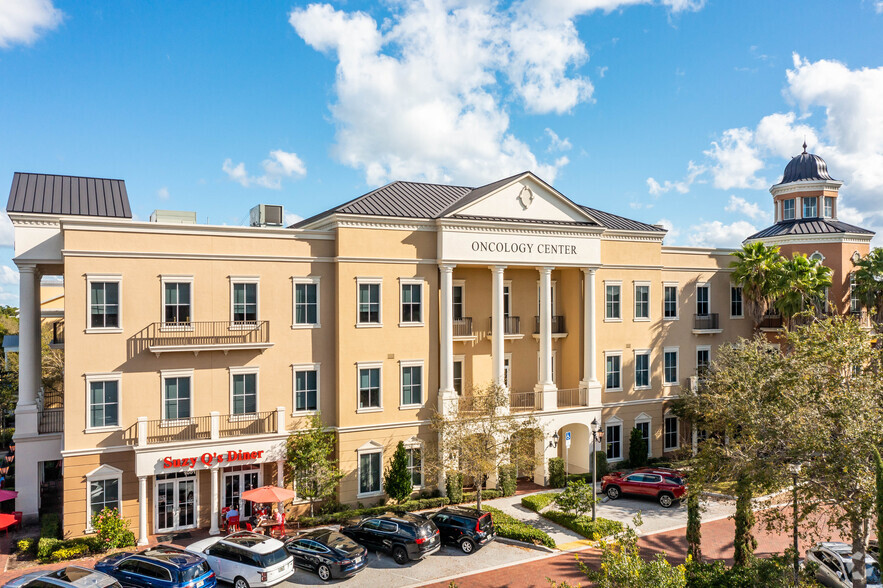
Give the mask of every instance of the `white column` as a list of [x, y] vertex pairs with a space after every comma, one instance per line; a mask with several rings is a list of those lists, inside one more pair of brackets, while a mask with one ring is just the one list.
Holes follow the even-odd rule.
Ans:
[[148, 544], [148, 530], [147, 528], [148, 514], [147, 476], [138, 476], [139, 486], [139, 534], [138, 545], [143, 546]]
[[491, 267], [493, 278], [492, 330], [492, 376], [494, 383], [504, 387], [504, 347], [505, 337], [504, 314], [504, 271], [506, 266], [498, 266]]
[[[281, 488], [285, 488], [284, 473], [284, 460], [278, 459], [276, 462], [276, 482], [277, 486]], [[283, 506], [283, 502], [277, 502], [277, 510], [284, 515]]]
[[552, 379], [552, 365], [551, 300], [552, 293], [551, 286], [551, 275], [552, 267], [539, 267], [540, 277], [540, 378], [538, 387], [544, 389], [555, 388]]
[[587, 390], [587, 402], [589, 406], [599, 406], [601, 402], [600, 383], [597, 378], [596, 357], [596, 307], [595, 268], [583, 268], [584, 278], [584, 330], [583, 334], [584, 344], [584, 355], [583, 380], [580, 385]]
[[220, 533], [219, 524], [219, 504], [220, 500], [219, 495], [219, 470], [216, 466], [210, 469], [211, 489], [210, 514], [210, 535], [217, 535]]
[[38, 416], [36, 403], [41, 381], [41, 342], [39, 273], [34, 265], [19, 265], [20, 279], [19, 344], [19, 397], [16, 409], [16, 428], [15, 437], [20, 438], [37, 435]]
[[440, 264], [440, 287], [441, 291], [440, 302], [440, 384], [439, 395], [450, 397], [455, 394], [453, 383], [454, 378], [453, 371], [453, 343], [452, 274], [455, 264]]

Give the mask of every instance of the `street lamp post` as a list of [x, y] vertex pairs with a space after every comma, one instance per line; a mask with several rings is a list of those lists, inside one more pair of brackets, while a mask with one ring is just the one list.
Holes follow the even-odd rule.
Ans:
[[592, 491], [593, 495], [592, 506], [592, 521], [596, 521], [596, 499], [597, 495], [596, 488], [596, 466], [597, 462], [596, 457], [595, 443], [600, 441], [600, 438], [604, 435], [600, 431], [600, 427], [596, 417], [591, 424], [592, 444], [591, 448], [592, 454]]
[[802, 464], [798, 463], [789, 464], [788, 469], [793, 478], [793, 537], [794, 559], [794, 572], [795, 586], [799, 586], [799, 555], [798, 532], [798, 476], [801, 474]]

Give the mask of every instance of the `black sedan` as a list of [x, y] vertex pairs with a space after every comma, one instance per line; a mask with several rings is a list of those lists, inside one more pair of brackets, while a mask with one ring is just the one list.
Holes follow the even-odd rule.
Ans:
[[289, 540], [286, 544], [286, 548], [293, 557], [295, 565], [303, 569], [316, 572], [321, 580], [326, 581], [332, 578], [346, 578], [352, 576], [363, 569], [367, 564], [367, 550], [356, 542], [340, 533], [327, 529], [317, 529], [297, 536]]

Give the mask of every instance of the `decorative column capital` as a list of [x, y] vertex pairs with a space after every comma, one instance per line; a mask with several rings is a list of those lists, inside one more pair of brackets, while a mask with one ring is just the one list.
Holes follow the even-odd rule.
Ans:
[[555, 268], [552, 266], [542, 266], [538, 268], [538, 270], [541, 275], [550, 275], [551, 273]]
[[451, 273], [456, 266], [456, 264], [450, 263], [440, 263], [439, 266], [440, 271], [444, 272], [445, 273]]
[[581, 269], [583, 273], [590, 277], [594, 276], [594, 275], [598, 268], [594, 267], [583, 267]]
[[18, 268], [19, 273], [37, 273], [37, 268], [36, 264], [32, 263], [26, 263], [15, 261], [16, 265]]
[[490, 267], [491, 271], [494, 273], [502, 274], [507, 267], [508, 266], [502, 265], [494, 265]]

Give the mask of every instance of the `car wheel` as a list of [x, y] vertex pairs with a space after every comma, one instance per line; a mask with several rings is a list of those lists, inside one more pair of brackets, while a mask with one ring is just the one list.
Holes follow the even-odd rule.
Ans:
[[472, 540], [467, 538], [461, 541], [460, 546], [463, 553], [467, 554], [471, 554], [475, 549], [475, 544]]
[[621, 493], [620, 489], [616, 486], [609, 486], [606, 492], [609, 499], [614, 500], [618, 499], [620, 497]]
[[248, 583], [245, 579], [241, 577], [236, 577], [233, 583], [234, 588], [249, 588], [249, 584]]
[[392, 551], [392, 556], [395, 562], [400, 565], [403, 565], [407, 563], [409, 558], [407, 552], [405, 548], [401, 546], [396, 546]]
[[661, 506], [665, 508], [671, 507], [674, 501], [674, 499], [672, 495], [668, 493], [663, 493], [658, 496], [658, 501]]
[[331, 571], [329, 565], [322, 563], [317, 568], [317, 574], [322, 581], [328, 581], [331, 577]]

